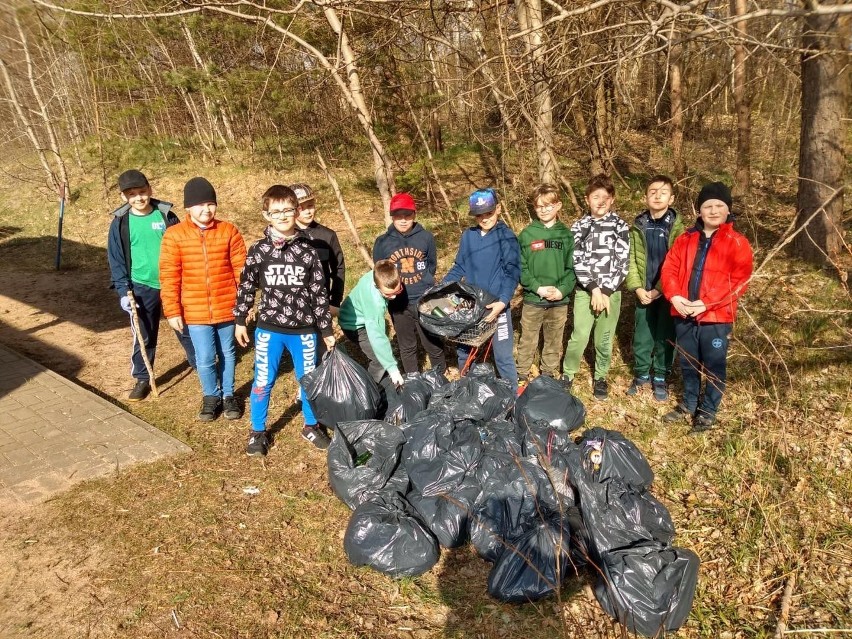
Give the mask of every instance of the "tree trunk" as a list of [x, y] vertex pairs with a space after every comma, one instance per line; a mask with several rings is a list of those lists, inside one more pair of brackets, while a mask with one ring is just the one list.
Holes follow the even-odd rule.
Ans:
[[670, 44], [669, 60], [670, 101], [671, 113], [671, 142], [673, 166], [676, 179], [680, 180], [685, 176], [686, 168], [683, 156], [684, 119], [683, 98], [682, 69], [682, 45], [678, 43]]
[[547, 74], [544, 56], [545, 50], [541, 4], [540, 0], [516, 0], [516, 10], [520, 29], [524, 31], [531, 30], [525, 37], [526, 51], [530, 64], [533, 90], [534, 116], [534, 135], [537, 153], [539, 180], [544, 183], [552, 183], [556, 181], [556, 167], [554, 163], [552, 105], [550, 88], [547, 81]]
[[[747, 67], [747, 55], [745, 47], [745, 43], [747, 36], [747, 21], [741, 21], [735, 25], [734, 29], [737, 37], [733, 49], [733, 95], [737, 117], [737, 134], [736, 167], [734, 181], [734, 195], [742, 196], [749, 193], [751, 186], [750, 158], [751, 120], [751, 104], [747, 89], [749, 77]], [[731, 0], [731, 14], [739, 16], [747, 14], [747, 0]]]
[[370, 136], [375, 178], [382, 199], [385, 221], [389, 227], [392, 221], [389, 213], [390, 201], [395, 192], [395, 181], [390, 162], [385, 153], [383, 146], [378, 143], [372, 121], [372, 117], [365, 101], [356, 62], [356, 56], [349, 43], [348, 37], [334, 8], [330, 6], [324, 6], [323, 11], [329, 25], [338, 37], [339, 48], [345, 67], [345, 77], [353, 101], [357, 109], [358, 116]]
[[808, 15], [804, 22], [802, 40], [803, 54], [801, 60], [801, 121], [797, 228], [804, 226], [814, 213], [823, 208], [796, 238], [794, 245], [795, 254], [811, 262], [823, 265], [833, 264], [842, 244], [842, 230], [841, 219], [843, 208], [843, 176], [847, 160], [843, 145], [847, 130], [843, 120], [847, 113], [850, 90], [850, 76], [847, 60], [844, 55], [844, 45], [849, 39], [849, 20], [836, 15]]

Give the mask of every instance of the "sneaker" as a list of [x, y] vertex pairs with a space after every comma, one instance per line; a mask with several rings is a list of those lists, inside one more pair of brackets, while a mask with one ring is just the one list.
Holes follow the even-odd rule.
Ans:
[[528, 381], [527, 379], [519, 379], [518, 382], [518, 386], [516, 394], [518, 397], [523, 393], [526, 388]]
[[626, 395], [630, 396], [634, 396], [638, 394], [643, 387], [647, 386], [651, 383], [649, 377], [635, 377], [633, 380], [631, 385], [626, 392]]
[[134, 402], [144, 400], [149, 394], [151, 390], [150, 382], [147, 380], [137, 380], [135, 385], [128, 397], [128, 401]]
[[675, 409], [663, 415], [662, 421], [666, 423], [674, 423], [686, 420], [692, 415], [692, 412], [687, 409], [682, 403], [678, 403]]
[[603, 401], [608, 399], [608, 382], [604, 379], [595, 379], [593, 386], [593, 396], [596, 400]]
[[572, 389], [573, 381], [574, 380], [566, 376], [563, 376], [561, 382], [563, 387], [567, 392], [571, 393]]
[[669, 397], [667, 386], [665, 379], [659, 379], [655, 378], [652, 383], [653, 396], [656, 401], [663, 402], [668, 401]]
[[329, 447], [331, 440], [325, 432], [315, 425], [311, 426], [306, 425], [302, 430], [302, 437], [313, 444], [320, 450], [325, 450]]
[[700, 433], [709, 430], [715, 425], [716, 421], [715, 417], [702, 413], [700, 413], [695, 416], [690, 433]]
[[236, 397], [232, 396], [224, 397], [223, 404], [223, 413], [225, 418], [229, 420], [235, 420], [240, 419], [243, 415], [243, 410], [239, 401]]
[[246, 448], [246, 454], [249, 456], [264, 456], [267, 454], [268, 446], [268, 439], [266, 431], [251, 431]]
[[202, 407], [197, 417], [201, 421], [207, 422], [215, 420], [222, 405], [222, 400], [217, 396], [203, 396]]

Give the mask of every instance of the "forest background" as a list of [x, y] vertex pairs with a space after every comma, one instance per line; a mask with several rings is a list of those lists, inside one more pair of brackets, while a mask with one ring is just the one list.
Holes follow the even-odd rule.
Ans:
[[[589, 423], [619, 429], [641, 445], [657, 474], [654, 491], [670, 509], [679, 531], [677, 544], [694, 549], [703, 560], [697, 598], [684, 637], [822, 636], [852, 627], [852, 456], [850, 414], [850, 214], [843, 197], [850, 181], [850, 3], [782, 0], [411, 1], [395, 0], [172, 2], [167, 0], [81, 1], [9, 0], [0, 7], [0, 135], [5, 147], [0, 166], [0, 339], [117, 402], [123, 401], [126, 327], [108, 285], [104, 252], [110, 210], [118, 205], [115, 176], [130, 166], [147, 172], [158, 196], [180, 204], [181, 186], [191, 176], [205, 174], [219, 190], [221, 216], [237, 224], [249, 241], [259, 236], [258, 196], [272, 183], [309, 182], [319, 194], [320, 220], [338, 230], [347, 252], [349, 286], [369, 267], [363, 254], [387, 222], [387, 205], [393, 192], [407, 190], [417, 197], [420, 221], [436, 234], [444, 273], [466, 223], [466, 195], [479, 186], [497, 186], [516, 232], [529, 221], [526, 193], [541, 180], [562, 186], [568, 223], [582, 211], [582, 188], [592, 173], [607, 172], [616, 182], [619, 209], [628, 219], [641, 210], [645, 181], [656, 172], [670, 173], [677, 181], [677, 206], [689, 221], [700, 184], [718, 178], [734, 186], [737, 224], [756, 248], [756, 272], [739, 319], [731, 356], [731, 383], [721, 429], [698, 439], [658, 422], [664, 407], [618, 397], [605, 406], [589, 403]], [[195, 454], [92, 482], [35, 509], [2, 508], [0, 534], [10, 559], [0, 573], [0, 631], [6, 636], [448, 636], [618, 636], [583, 582], [570, 582], [558, 598], [538, 606], [498, 606], [485, 592], [486, 565], [466, 552], [446, 553], [436, 570], [420, 578], [398, 582], [348, 566], [340, 544], [348, 513], [329, 491], [322, 457], [307, 453], [295, 437], [282, 437], [262, 467], [241, 458], [245, 424], [199, 428], [193, 421], [197, 384], [180, 369], [173, 343], [163, 343], [168, 399], [131, 407], [135, 414], [191, 444]], [[630, 384], [630, 303], [621, 318], [614, 396]], [[281, 379], [278, 427], [293, 435], [292, 380]], [[251, 357], [243, 354], [238, 371], [245, 390], [251, 378]], [[56, 271], [59, 200], [66, 238]], [[260, 486], [259, 496], [245, 496], [244, 485]]]

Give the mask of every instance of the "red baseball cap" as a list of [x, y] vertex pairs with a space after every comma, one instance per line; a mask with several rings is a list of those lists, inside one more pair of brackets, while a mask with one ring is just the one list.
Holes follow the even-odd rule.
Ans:
[[391, 215], [398, 214], [416, 213], [416, 206], [413, 197], [408, 193], [398, 193], [392, 197], [389, 208]]

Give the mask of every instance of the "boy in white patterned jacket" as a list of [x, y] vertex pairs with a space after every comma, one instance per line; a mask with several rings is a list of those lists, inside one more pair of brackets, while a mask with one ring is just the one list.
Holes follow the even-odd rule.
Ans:
[[607, 375], [610, 367], [613, 343], [620, 313], [621, 299], [619, 288], [627, 276], [629, 255], [629, 225], [611, 209], [616, 189], [608, 176], [601, 174], [591, 178], [586, 189], [586, 200], [590, 213], [573, 224], [571, 230], [574, 236], [573, 260], [577, 283], [574, 297], [573, 330], [563, 360], [563, 383], [570, 391], [590, 336], [594, 330], [595, 354], [593, 394], [596, 400], [606, 400], [608, 396]]

